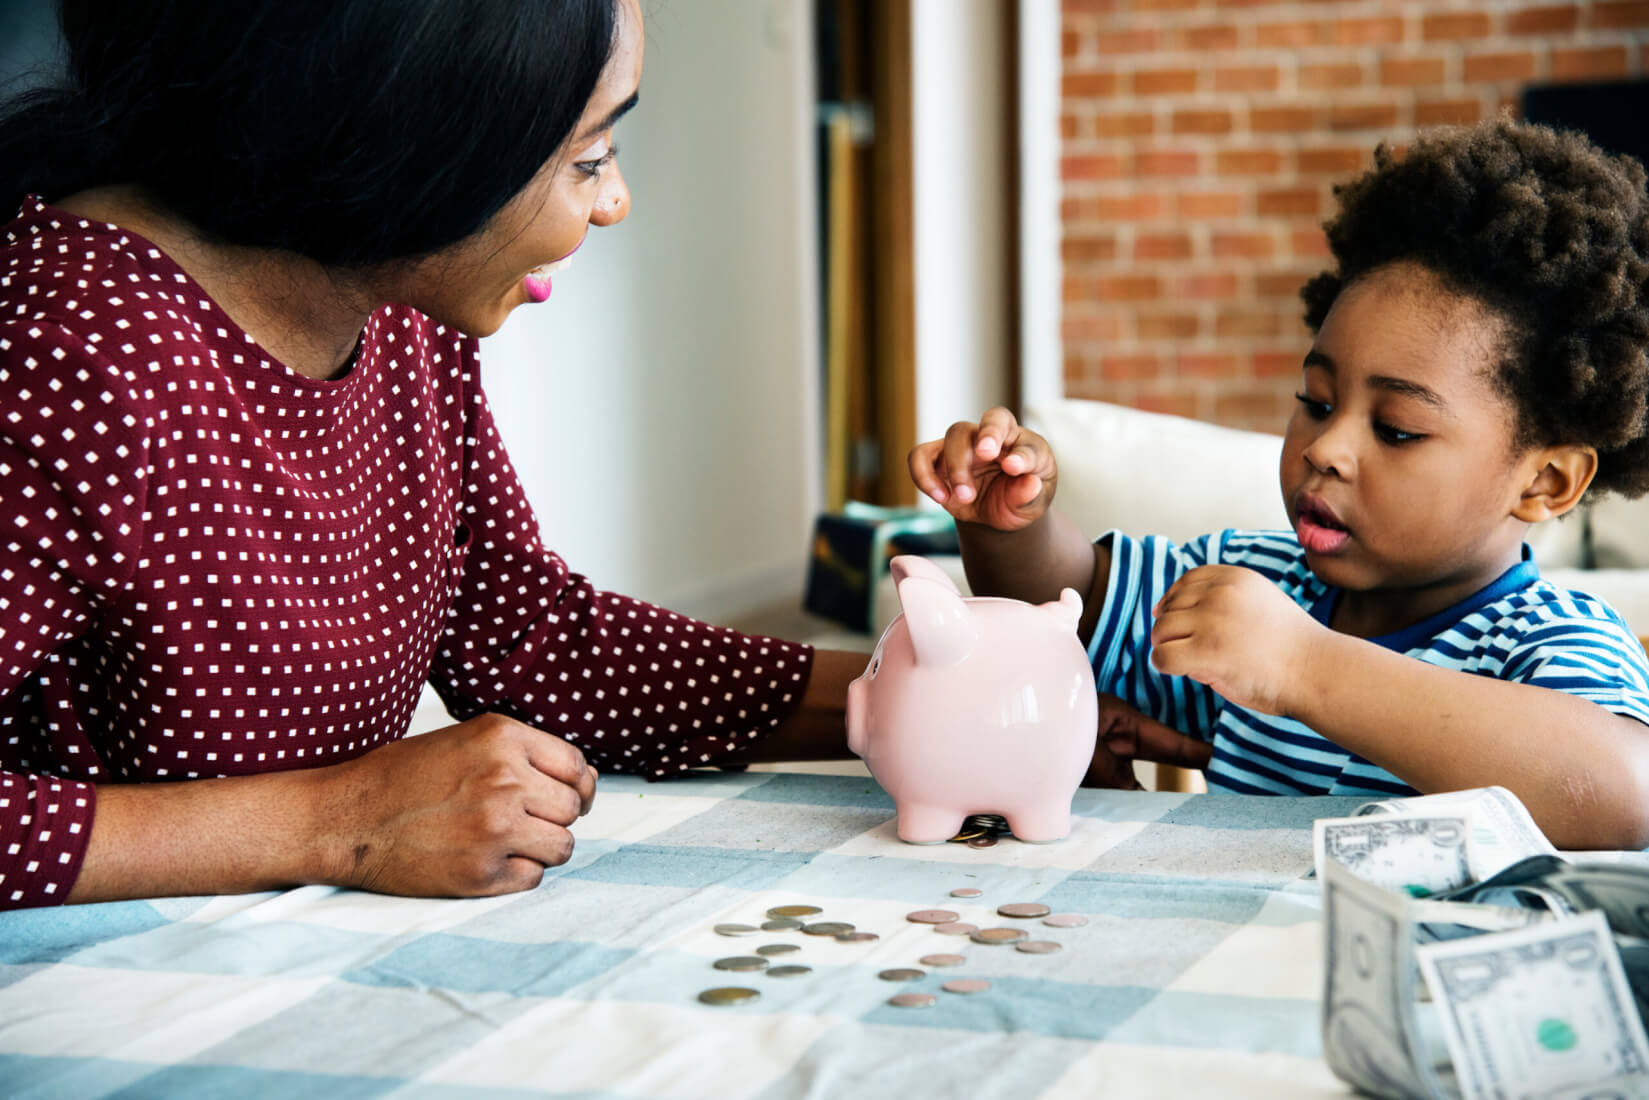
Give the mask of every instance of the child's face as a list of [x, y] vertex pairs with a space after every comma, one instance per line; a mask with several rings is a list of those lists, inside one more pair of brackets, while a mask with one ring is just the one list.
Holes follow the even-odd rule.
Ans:
[[1510, 514], [1531, 477], [1514, 446], [1514, 408], [1493, 380], [1501, 325], [1476, 302], [1445, 290], [1427, 271], [1409, 263], [1378, 269], [1343, 289], [1326, 318], [1304, 364], [1301, 399], [1289, 422], [1282, 451], [1280, 478], [1287, 512], [1314, 572], [1326, 582], [1352, 591], [1409, 590], [1425, 615], [1442, 609], [1486, 585], [1517, 560], [1527, 524]]

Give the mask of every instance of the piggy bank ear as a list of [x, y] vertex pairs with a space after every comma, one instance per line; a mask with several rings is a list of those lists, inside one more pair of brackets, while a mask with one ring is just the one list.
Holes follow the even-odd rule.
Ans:
[[1082, 599], [1074, 588], [1066, 587], [1061, 590], [1059, 601], [1040, 604], [1038, 608], [1051, 615], [1066, 629], [1075, 630], [1080, 620], [1082, 608]]
[[951, 665], [962, 661], [973, 648], [979, 637], [978, 624], [954, 585], [948, 582], [942, 584], [922, 576], [909, 576], [897, 585], [902, 609], [918, 665]]
[[889, 567], [896, 584], [902, 583], [907, 577], [919, 577], [931, 580], [943, 585], [953, 592], [959, 592], [953, 580], [942, 568], [927, 559], [914, 555], [899, 555], [890, 560]]

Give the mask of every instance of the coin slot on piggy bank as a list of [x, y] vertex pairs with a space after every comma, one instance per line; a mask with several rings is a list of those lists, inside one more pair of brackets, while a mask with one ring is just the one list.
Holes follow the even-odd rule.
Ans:
[[847, 743], [896, 803], [899, 838], [911, 843], [938, 843], [953, 837], [970, 814], [1001, 814], [1018, 839], [1039, 843], [1060, 840], [1070, 833], [1071, 801], [1091, 761], [1097, 736], [1097, 699], [1091, 666], [1076, 631], [1081, 612], [1080, 595], [1067, 587], [1057, 601], [1039, 605], [1003, 598], [964, 597], [941, 568], [917, 556], [898, 556], [890, 563], [902, 610], [881, 636], [864, 674], [848, 686]]

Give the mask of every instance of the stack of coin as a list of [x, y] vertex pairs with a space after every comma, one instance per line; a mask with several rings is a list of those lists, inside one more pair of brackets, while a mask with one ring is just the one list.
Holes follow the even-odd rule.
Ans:
[[1001, 815], [989, 814], [976, 814], [968, 816], [958, 834], [949, 839], [953, 843], [965, 843], [972, 847], [980, 848], [994, 846], [1000, 837], [1012, 835], [1005, 818]]

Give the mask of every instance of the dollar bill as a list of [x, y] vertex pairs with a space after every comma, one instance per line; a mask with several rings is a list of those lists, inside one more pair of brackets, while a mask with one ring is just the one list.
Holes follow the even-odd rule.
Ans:
[[1540, 885], [1561, 895], [1579, 910], [1601, 910], [1614, 932], [1640, 939], [1649, 939], [1649, 874], [1632, 867], [1588, 864], [1561, 869], [1542, 877]]
[[1325, 818], [1314, 822], [1314, 856], [1318, 876], [1323, 876], [1325, 862], [1336, 862], [1366, 881], [1421, 897], [1463, 886], [1473, 880], [1470, 855], [1471, 835], [1466, 817], [1457, 815], [1420, 817], [1388, 815], [1375, 817]]
[[1325, 966], [1323, 1045], [1325, 1059], [1338, 1076], [1370, 1094], [1389, 1098], [1432, 1097], [1443, 1095], [1420, 1040], [1416, 1011], [1416, 979], [1413, 926], [1408, 897], [1363, 880], [1337, 860], [1323, 863], [1320, 872], [1324, 890]]
[[1566, 1094], [1608, 1096], [1610, 1088], [1629, 1096], [1649, 1095], [1649, 1047], [1609, 927], [1601, 912], [1595, 911], [1519, 929], [1424, 945], [1415, 952], [1438, 1012], [1460, 1093], [1469, 1100], [1532, 1099]]
[[1455, 815], [1467, 817], [1472, 829], [1472, 877], [1484, 880], [1510, 864], [1534, 855], [1555, 855], [1557, 851], [1536, 824], [1519, 798], [1505, 787], [1491, 786], [1402, 799], [1381, 800], [1360, 805], [1356, 815], [1440, 816]]

